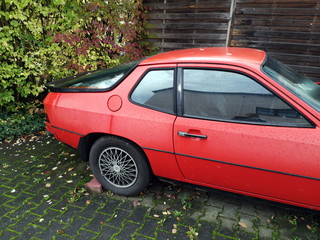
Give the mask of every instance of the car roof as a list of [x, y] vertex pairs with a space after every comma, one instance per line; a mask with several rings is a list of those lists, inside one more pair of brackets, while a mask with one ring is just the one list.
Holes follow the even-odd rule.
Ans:
[[165, 64], [174, 63], [215, 63], [237, 65], [250, 65], [253, 67], [260, 67], [264, 60], [266, 56], [265, 52], [261, 50], [247, 48], [227, 47], [211, 47], [207, 48], [196, 48], [170, 51], [158, 54], [145, 59], [141, 61], [139, 65]]

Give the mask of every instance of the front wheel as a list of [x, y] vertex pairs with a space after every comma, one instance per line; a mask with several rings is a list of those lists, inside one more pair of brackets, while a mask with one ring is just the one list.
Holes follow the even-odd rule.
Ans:
[[151, 179], [151, 172], [146, 158], [140, 149], [139, 149], [132, 144], [124, 140], [113, 137], [102, 137], [95, 142], [91, 148], [89, 160], [92, 171], [95, 176], [105, 189], [109, 190], [118, 195], [130, 196], [135, 195], [144, 190], [150, 181]]

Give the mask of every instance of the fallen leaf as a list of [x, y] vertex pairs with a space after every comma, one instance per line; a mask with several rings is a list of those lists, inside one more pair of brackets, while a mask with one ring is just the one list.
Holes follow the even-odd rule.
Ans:
[[171, 213], [168, 209], [167, 211], [163, 212], [163, 215], [171, 215]]
[[139, 192], [141, 193], [138, 195], [143, 196], [145, 195], [145, 192]]
[[172, 200], [176, 199], [176, 196], [171, 194], [169, 194], [166, 196], [170, 199], [174, 199]]
[[239, 222], [239, 225], [244, 228], [247, 228], [248, 227], [245, 223], [241, 222]]
[[136, 207], [140, 205], [141, 205], [140, 201], [136, 200], [134, 201], [133, 202], [133, 206]]

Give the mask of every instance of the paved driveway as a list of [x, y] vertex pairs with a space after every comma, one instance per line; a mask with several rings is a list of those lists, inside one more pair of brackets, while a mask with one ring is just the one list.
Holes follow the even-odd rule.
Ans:
[[19, 141], [8, 143], [0, 143], [0, 239], [116, 239], [120, 240], [135, 239], [139, 240], [156, 239], [162, 240], [169, 239], [199, 239], [203, 240], [212, 239], [292, 239], [296, 240], [315, 239], [320, 239], [319, 229], [320, 225], [320, 219], [317, 212], [214, 190], [207, 192], [188, 185], [176, 185], [162, 182], [154, 181], [144, 193], [137, 197], [131, 198], [126, 198], [113, 195], [107, 192], [99, 195], [92, 195], [85, 190], [84, 185], [91, 179], [89, 166], [80, 160], [77, 152], [59, 143], [51, 137], [45, 136], [29, 138], [25, 141]]

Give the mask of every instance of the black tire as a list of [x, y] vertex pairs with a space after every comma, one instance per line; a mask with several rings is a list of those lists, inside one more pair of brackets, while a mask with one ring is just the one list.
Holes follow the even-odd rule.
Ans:
[[89, 160], [92, 172], [105, 189], [119, 195], [128, 196], [136, 195], [145, 189], [151, 179], [151, 171], [149, 165], [145, 156], [139, 148], [128, 142], [119, 138], [113, 137], [102, 137], [94, 143], [90, 151]]

